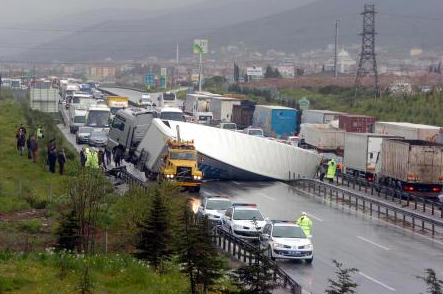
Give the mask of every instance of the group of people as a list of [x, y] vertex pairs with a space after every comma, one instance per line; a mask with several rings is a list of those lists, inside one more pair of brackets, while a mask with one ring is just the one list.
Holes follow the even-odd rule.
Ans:
[[80, 152], [80, 162], [82, 167], [89, 167], [94, 169], [98, 169], [101, 167], [106, 170], [108, 165], [112, 164], [111, 163], [111, 153], [103, 149], [101, 149], [91, 148], [84, 146]]
[[[22, 157], [25, 155], [25, 147], [27, 151], [28, 160], [29, 159], [36, 163], [38, 154], [39, 146], [39, 142], [44, 139], [44, 132], [42, 126], [40, 125], [37, 127], [35, 133], [27, 134], [27, 130], [23, 123], [21, 124], [17, 131], [16, 135], [17, 145], [17, 149]], [[65, 150], [62, 148], [57, 151], [55, 139], [51, 139], [48, 143], [47, 150], [47, 163], [49, 167], [49, 172], [56, 173], [56, 165], [58, 161], [59, 167], [59, 171], [62, 176], [64, 173], [64, 167], [66, 160]]]
[[52, 174], [56, 172], [56, 165], [58, 161], [59, 167], [59, 171], [60, 175], [64, 175], [64, 168], [66, 161], [66, 157], [65, 150], [61, 147], [58, 151], [57, 148], [55, 139], [52, 139], [48, 142], [47, 151], [48, 149], [47, 162], [49, 166], [49, 170]]
[[325, 177], [331, 183], [333, 183], [338, 167], [339, 169], [338, 165], [334, 159], [332, 159], [328, 161], [327, 160], [320, 163], [319, 170], [319, 177], [320, 181], [323, 181]]
[[27, 130], [25, 126], [21, 124], [16, 133], [16, 141], [17, 149], [22, 157], [25, 155], [25, 147], [27, 150], [27, 154], [28, 158], [32, 160], [35, 163], [37, 159], [38, 151], [38, 141], [44, 138], [42, 126], [38, 127], [35, 134], [33, 133], [27, 134]]

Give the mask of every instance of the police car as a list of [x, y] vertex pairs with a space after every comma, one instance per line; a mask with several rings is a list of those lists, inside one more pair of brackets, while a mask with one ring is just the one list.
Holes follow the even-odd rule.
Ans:
[[221, 224], [221, 218], [232, 205], [231, 199], [225, 197], [217, 196], [212, 196], [204, 198], [201, 204], [198, 208], [197, 212], [197, 216], [200, 218], [207, 216], [209, 221], [215, 224]]
[[309, 263], [312, 263], [313, 259], [313, 245], [310, 239], [295, 222], [283, 221], [273, 221], [266, 224], [259, 238], [260, 248], [266, 250], [268, 257], [273, 260], [278, 259], [291, 259], [304, 260]]
[[262, 231], [266, 223], [266, 220], [258, 209], [256, 204], [244, 204], [234, 203], [232, 207], [227, 210], [225, 214], [222, 218], [222, 227], [235, 236], [242, 238], [249, 239], [257, 239]]

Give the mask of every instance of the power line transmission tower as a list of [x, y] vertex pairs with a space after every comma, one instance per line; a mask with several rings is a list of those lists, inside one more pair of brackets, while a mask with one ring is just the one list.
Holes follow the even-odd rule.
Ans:
[[358, 88], [361, 86], [362, 78], [371, 74], [373, 74], [375, 80], [375, 84], [376, 96], [380, 95], [379, 94], [379, 86], [377, 64], [376, 60], [375, 47], [375, 37], [376, 33], [375, 28], [375, 5], [369, 5], [365, 4], [364, 11], [361, 15], [363, 15], [363, 31], [361, 35], [362, 37], [362, 49], [356, 78], [355, 83], [355, 94], [357, 94]]

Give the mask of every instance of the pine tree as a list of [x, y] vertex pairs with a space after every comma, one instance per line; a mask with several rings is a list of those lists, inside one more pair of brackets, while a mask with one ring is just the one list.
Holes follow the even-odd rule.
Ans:
[[325, 292], [328, 294], [354, 294], [356, 293], [355, 289], [359, 286], [351, 280], [351, 275], [359, 270], [355, 268], [348, 268], [350, 269], [343, 268], [343, 264], [333, 260], [333, 262], [337, 269], [336, 274], [337, 274], [338, 282], [331, 279], [327, 279], [330, 284], [329, 287]]
[[434, 270], [429, 268], [425, 270], [426, 275], [425, 277], [417, 276], [417, 278], [422, 280], [426, 283], [427, 287], [427, 292], [425, 293], [432, 294], [443, 294], [443, 289], [442, 291], [443, 285], [443, 280], [438, 279]]
[[168, 212], [165, 204], [159, 189], [154, 190], [154, 196], [151, 208], [147, 214], [145, 220], [138, 224], [139, 231], [138, 236], [138, 242], [136, 246], [137, 250], [135, 254], [137, 258], [146, 260], [157, 269], [161, 264], [163, 260], [169, 258], [171, 254], [171, 244], [170, 246], [171, 237], [169, 232], [168, 217], [167, 219]]
[[69, 214], [65, 215], [62, 220], [59, 228], [57, 232], [58, 238], [56, 246], [56, 250], [61, 250], [74, 251], [80, 247], [81, 241], [79, 235], [80, 226], [74, 209], [72, 209]]
[[273, 78], [274, 76], [274, 72], [271, 66], [269, 64], [266, 68], [266, 69], [265, 73], [264, 78]]
[[234, 82], [237, 83], [239, 82], [240, 75], [240, 71], [239, 67], [235, 62], [234, 64]]
[[177, 245], [179, 260], [183, 265], [182, 271], [188, 276], [190, 282], [192, 294], [201, 293], [206, 293], [216, 282], [223, 274], [224, 269], [224, 265], [211, 241], [211, 237], [207, 221], [207, 218], [197, 223], [195, 216], [190, 210], [188, 206], [185, 206], [180, 220], [182, 225], [180, 229], [181, 234], [178, 234]]

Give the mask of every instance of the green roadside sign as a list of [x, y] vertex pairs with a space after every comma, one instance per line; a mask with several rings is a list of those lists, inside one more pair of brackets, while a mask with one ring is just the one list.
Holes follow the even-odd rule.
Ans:
[[299, 106], [300, 110], [305, 110], [309, 109], [310, 103], [310, 102], [307, 98], [303, 97], [303, 98], [299, 100]]

